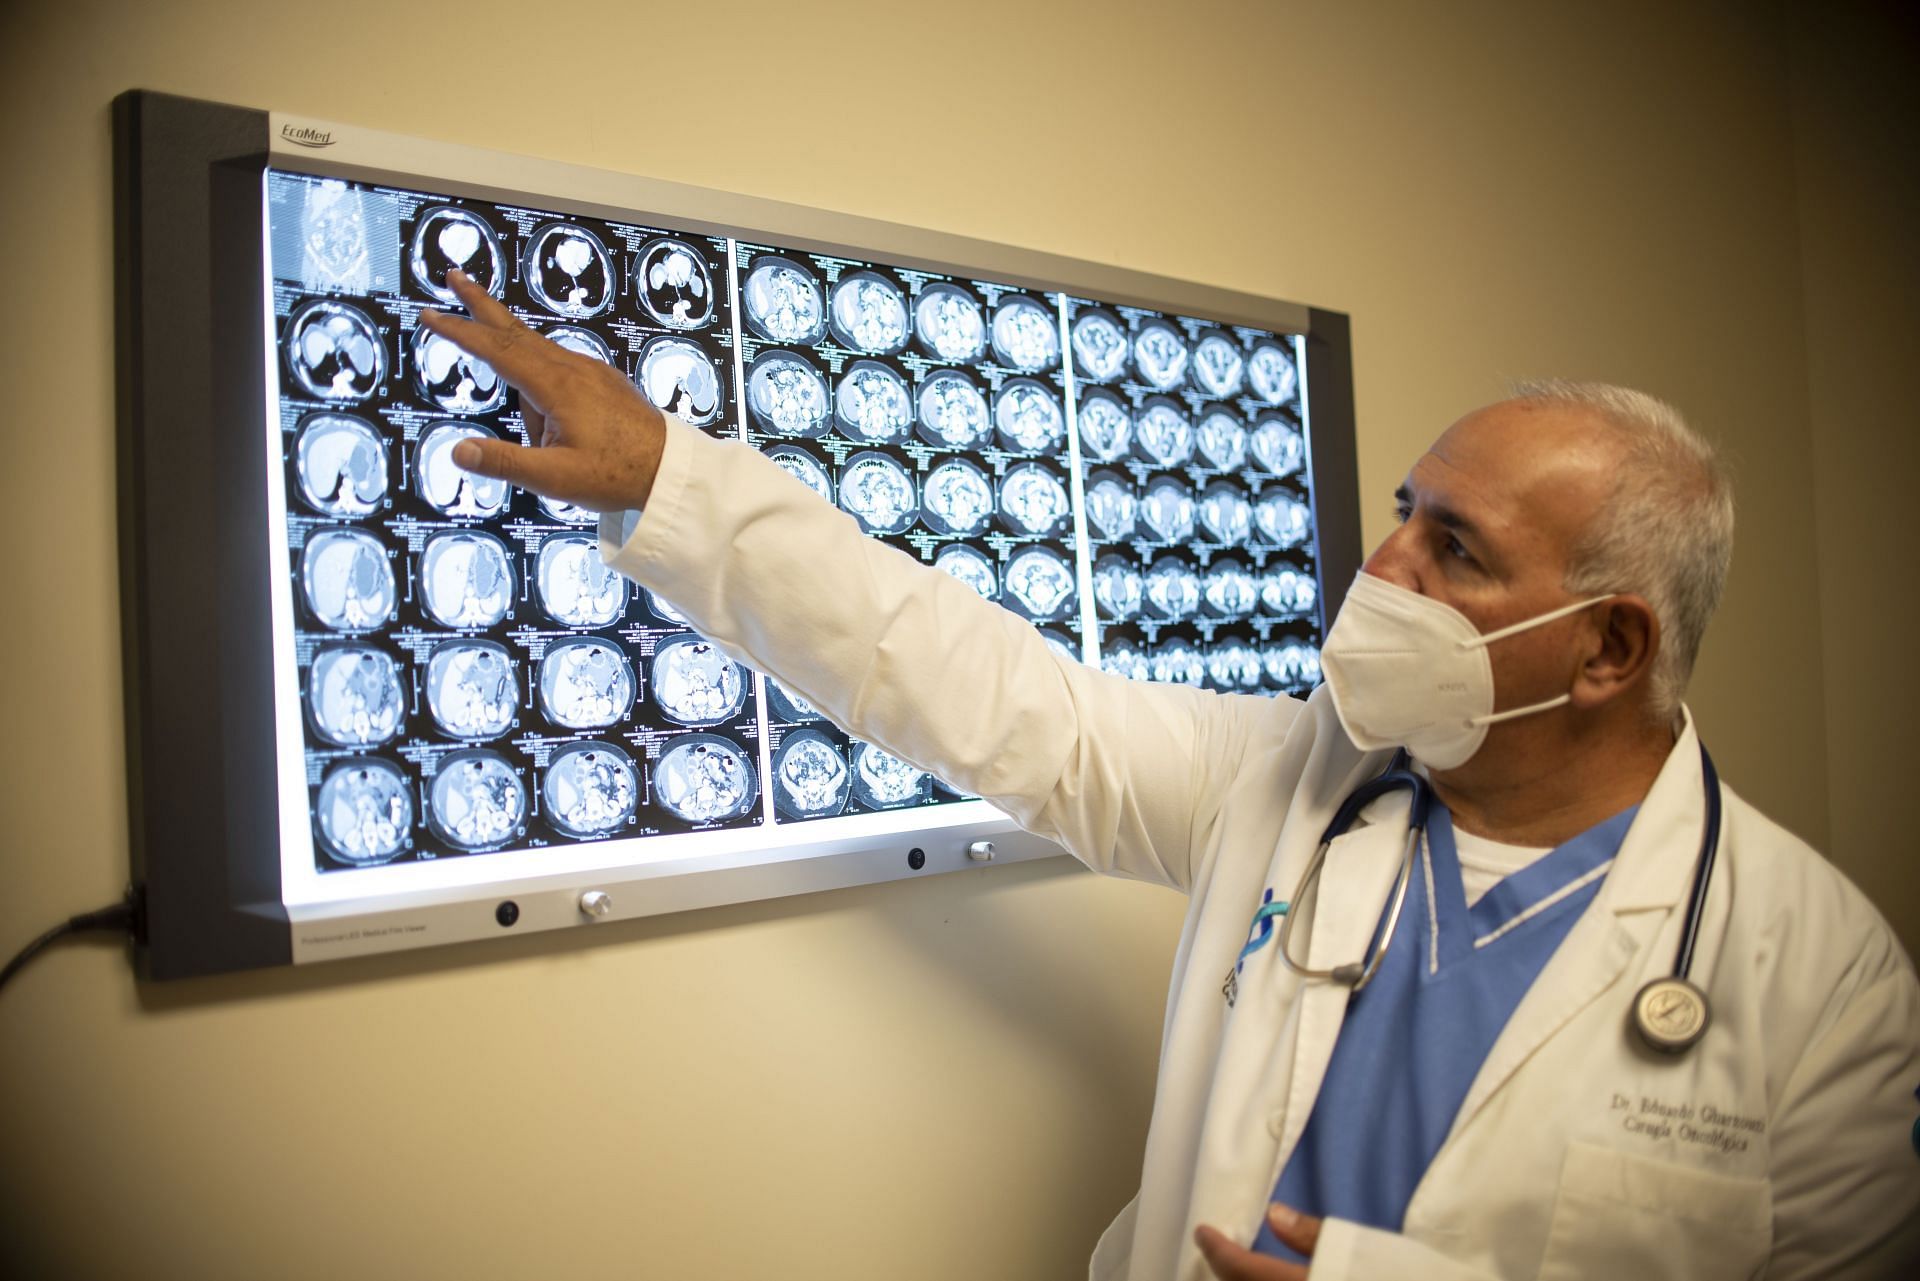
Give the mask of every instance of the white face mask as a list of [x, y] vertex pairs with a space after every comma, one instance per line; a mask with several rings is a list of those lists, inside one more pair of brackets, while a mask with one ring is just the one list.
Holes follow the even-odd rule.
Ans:
[[1462, 765], [1478, 751], [1491, 724], [1562, 706], [1571, 700], [1570, 692], [1544, 702], [1494, 713], [1494, 679], [1486, 647], [1493, 642], [1544, 624], [1611, 597], [1605, 595], [1577, 602], [1483, 635], [1459, 610], [1361, 571], [1355, 579], [1322, 650], [1321, 663], [1341, 724], [1355, 744], [1367, 750], [1404, 746], [1428, 768], [1446, 770]]

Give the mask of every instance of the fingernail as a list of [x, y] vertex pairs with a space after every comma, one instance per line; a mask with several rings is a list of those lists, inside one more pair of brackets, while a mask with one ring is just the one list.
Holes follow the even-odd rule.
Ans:
[[457, 442], [452, 451], [452, 459], [460, 468], [471, 469], [477, 467], [482, 460], [482, 450], [478, 443], [470, 439]]
[[1270, 1206], [1268, 1213], [1269, 1224], [1277, 1234], [1283, 1234], [1292, 1230], [1298, 1222], [1298, 1215], [1294, 1210], [1282, 1204], [1275, 1203]]
[[448, 281], [452, 282], [456, 280], [463, 282], [467, 280], [465, 273], [461, 270], [457, 268], [453, 268], [448, 271], [447, 276]]

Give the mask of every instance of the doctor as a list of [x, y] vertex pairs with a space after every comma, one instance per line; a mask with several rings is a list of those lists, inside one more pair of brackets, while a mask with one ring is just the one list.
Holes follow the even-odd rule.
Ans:
[[[1057, 658], [1026, 623], [877, 542], [754, 451], [663, 420], [616, 371], [543, 341], [473, 285], [455, 281], [473, 320], [431, 314], [421, 322], [492, 363], [517, 389], [534, 447], [463, 441], [455, 459], [467, 468], [600, 511], [608, 561], [672, 601], [725, 650], [788, 684], [843, 726], [999, 806], [1098, 870], [1174, 886], [1192, 899], [1172, 973], [1159, 1079], [1139, 1194], [1101, 1238], [1094, 1278], [1362, 1278], [1907, 1276], [1920, 1253], [1920, 996], [1911, 964], [1875, 910], [1827, 862], [1710, 777], [1681, 695], [1731, 556], [1732, 497], [1710, 450], [1661, 402], [1614, 387], [1553, 383], [1462, 418], [1416, 463], [1396, 497], [1401, 524], [1366, 564], [1327, 643], [1328, 684], [1301, 703], [1135, 684]], [[1700, 918], [1688, 976], [1711, 1000], [1711, 1026], [1683, 1053], [1656, 1052], [1631, 1026], [1635, 993], [1671, 971], [1688, 916]], [[1406, 747], [1434, 801], [1408, 864], [1409, 793], [1381, 795], [1334, 841], [1317, 884], [1299, 890], [1324, 830], [1343, 800], [1385, 768]], [[1699, 913], [1687, 911], [1710, 809], [1720, 811], [1716, 857]], [[1405, 866], [1405, 898], [1389, 942], [1384, 926]]]

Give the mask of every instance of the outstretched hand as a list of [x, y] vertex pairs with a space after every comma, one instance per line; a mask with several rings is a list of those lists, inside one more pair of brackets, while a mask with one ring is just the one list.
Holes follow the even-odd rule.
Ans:
[[618, 369], [561, 347], [527, 328], [501, 303], [459, 271], [448, 274], [448, 284], [471, 315], [471, 320], [435, 310], [421, 313], [420, 324], [486, 362], [519, 392], [522, 413], [532, 448], [493, 439], [466, 439], [454, 446], [452, 461], [469, 472], [503, 480], [542, 496], [602, 512], [642, 507], [658, 468], [666, 434], [663, 416]]
[[[1307, 1265], [1259, 1254], [1240, 1246], [1212, 1227], [1202, 1226], [1196, 1229], [1195, 1240], [1212, 1273], [1221, 1281], [1307, 1281], [1309, 1270]], [[1299, 1213], [1282, 1204], [1274, 1203], [1268, 1208], [1268, 1224], [1280, 1241], [1311, 1262], [1322, 1225], [1321, 1219]]]

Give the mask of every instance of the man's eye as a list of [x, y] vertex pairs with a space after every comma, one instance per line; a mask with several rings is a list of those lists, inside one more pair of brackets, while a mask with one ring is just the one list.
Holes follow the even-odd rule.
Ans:
[[1448, 554], [1469, 563], [1473, 563], [1474, 559], [1472, 555], [1465, 547], [1456, 536], [1449, 534], [1446, 540], [1446, 549]]
[[1393, 510], [1395, 521], [1399, 524], [1404, 524], [1411, 517], [1411, 507], [1403, 503], [1396, 503]]

